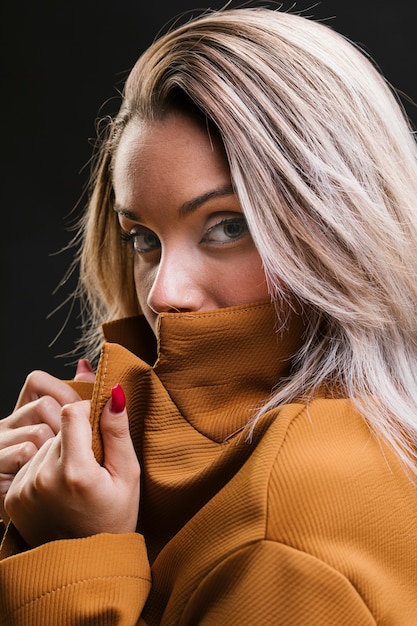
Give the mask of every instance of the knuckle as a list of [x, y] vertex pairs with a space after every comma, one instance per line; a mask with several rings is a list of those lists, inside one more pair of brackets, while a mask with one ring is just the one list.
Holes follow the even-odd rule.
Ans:
[[15, 475], [19, 470], [22, 467], [35, 455], [38, 449], [34, 443], [29, 440], [16, 445], [3, 448], [0, 452], [0, 472], [3, 476], [8, 475]]
[[6, 494], [4, 500], [3, 505], [6, 512], [10, 517], [13, 517], [15, 513], [19, 511], [22, 507], [26, 507], [31, 501], [33, 496], [33, 489], [29, 486], [25, 485], [23, 486], [15, 487], [13, 482], [12, 482], [9, 489]]
[[27, 375], [24, 385], [24, 388], [29, 391], [36, 392], [40, 385], [44, 374], [41, 370], [34, 370]]
[[75, 418], [80, 414], [80, 408], [84, 413], [89, 409], [91, 402], [88, 400], [79, 400], [69, 403], [63, 405], [61, 413], [63, 417], [69, 417], [70, 419]]
[[47, 466], [39, 469], [36, 473], [33, 480], [33, 487], [36, 494], [42, 495], [46, 494], [52, 491], [54, 486], [56, 482], [56, 472]]
[[41, 422], [30, 429], [31, 440], [38, 448], [47, 440], [53, 437], [54, 435], [53, 431], [47, 423]]
[[111, 430], [111, 432], [112, 436], [116, 438], [121, 440], [125, 440], [129, 441], [130, 439], [130, 434], [126, 427], [123, 425], [119, 425], [117, 426], [113, 426]]
[[51, 396], [45, 395], [36, 400], [35, 404], [37, 412], [40, 418], [46, 418], [52, 413], [56, 413], [57, 409], [57, 403]]
[[[36, 400], [34, 406], [34, 410], [36, 414], [36, 418], [35, 420], [39, 425], [43, 424], [46, 428], [50, 428], [55, 432], [59, 431], [60, 417], [60, 406], [56, 400], [50, 396], [46, 395]], [[41, 434], [45, 434], [45, 431], [41, 431]]]
[[74, 492], [81, 493], [87, 488], [88, 484], [89, 478], [88, 474], [80, 468], [77, 464], [71, 463], [66, 463], [62, 468], [61, 476], [61, 480], [64, 487], [68, 492], [72, 493]]
[[79, 496], [86, 492], [88, 486], [86, 482], [86, 477], [75, 470], [76, 471], [66, 471], [62, 478], [64, 487], [67, 492], [71, 494], [75, 493]]
[[16, 460], [17, 468], [21, 468], [35, 455], [38, 450], [38, 448], [34, 442], [30, 441], [24, 441], [19, 447], [16, 456]]

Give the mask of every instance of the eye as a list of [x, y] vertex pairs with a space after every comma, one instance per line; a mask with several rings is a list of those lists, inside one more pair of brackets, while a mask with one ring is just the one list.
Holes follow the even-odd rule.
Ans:
[[248, 233], [248, 227], [245, 218], [241, 215], [237, 217], [223, 219], [218, 223], [210, 227], [206, 232], [202, 240], [205, 243], [215, 243], [224, 244], [239, 239]]
[[129, 233], [122, 231], [122, 239], [128, 243], [130, 243], [134, 251], [140, 254], [151, 252], [160, 248], [160, 242], [158, 237], [151, 231], [143, 227], [136, 227], [129, 232]]

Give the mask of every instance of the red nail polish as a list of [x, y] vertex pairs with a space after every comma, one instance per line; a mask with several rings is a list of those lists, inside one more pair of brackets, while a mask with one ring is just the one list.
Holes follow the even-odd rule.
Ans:
[[116, 384], [111, 390], [111, 409], [110, 409], [112, 413], [120, 413], [124, 411], [126, 405], [126, 401], [124, 392], [120, 384]]

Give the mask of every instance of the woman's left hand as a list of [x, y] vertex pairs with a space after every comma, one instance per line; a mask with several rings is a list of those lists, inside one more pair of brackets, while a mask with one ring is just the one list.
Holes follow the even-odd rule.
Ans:
[[91, 446], [92, 434], [89, 420], [90, 401], [80, 401], [62, 407], [60, 432], [44, 444], [26, 465], [21, 468], [13, 480], [5, 500], [5, 509], [18, 531], [29, 546], [34, 547], [51, 540], [84, 537], [103, 532], [118, 533], [135, 532], [137, 523], [140, 494], [140, 468], [130, 435], [127, 413], [123, 405], [124, 395], [118, 386], [118, 403], [109, 401], [103, 411], [100, 426], [103, 442], [104, 459], [102, 467], [96, 462]]

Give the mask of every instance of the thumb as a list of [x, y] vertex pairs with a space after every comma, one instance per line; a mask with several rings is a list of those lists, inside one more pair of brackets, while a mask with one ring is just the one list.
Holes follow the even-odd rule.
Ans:
[[94, 382], [95, 380], [95, 376], [93, 368], [89, 359], [80, 359], [78, 362], [74, 379], [75, 381]]
[[124, 477], [131, 474], [133, 467], [139, 465], [130, 434], [126, 403], [124, 391], [120, 385], [115, 385], [111, 391], [111, 399], [106, 405], [103, 411], [100, 421], [100, 427], [103, 444], [104, 459], [103, 464], [112, 476]]

